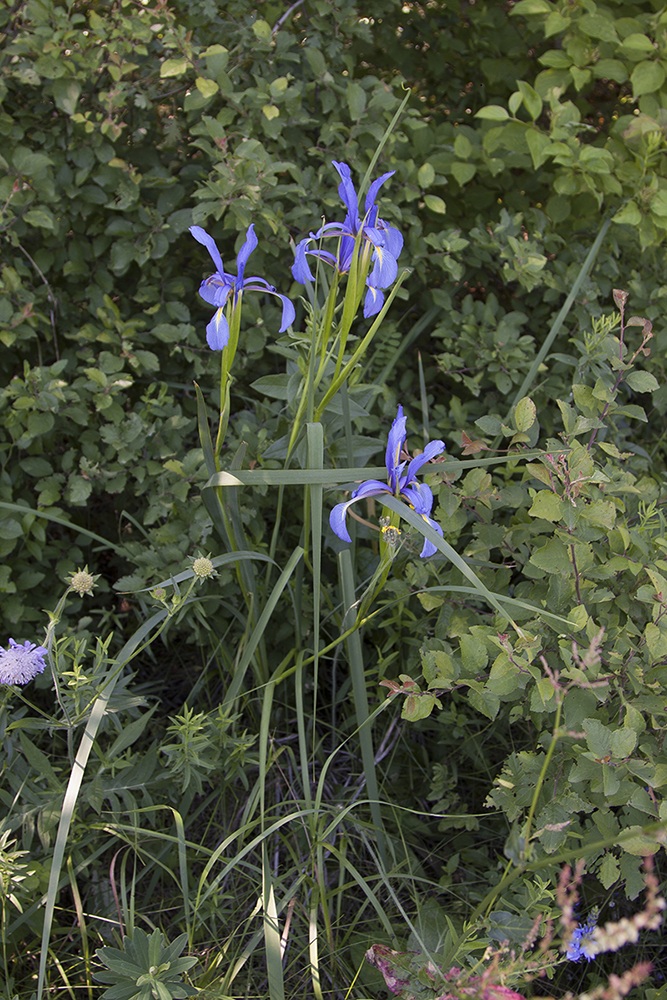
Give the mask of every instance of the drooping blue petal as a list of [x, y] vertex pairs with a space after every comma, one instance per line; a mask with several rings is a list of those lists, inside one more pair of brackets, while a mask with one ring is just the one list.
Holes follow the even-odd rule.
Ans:
[[379, 313], [384, 303], [384, 293], [377, 288], [368, 286], [364, 301], [364, 305], [363, 314], [366, 319], [371, 318]]
[[386, 250], [397, 260], [403, 248], [403, 237], [399, 230], [393, 227], [389, 226], [381, 220], [379, 220], [376, 227], [380, 231], [384, 238], [384, 245]]
[[[420, 554], [421, 558], [427, 558], [438, 551], [436, 546], [428, 539], [424, 538], [424, 542], [422, 550]], [[437, 522], [427, 515], [422, 515], [423, 519], [443, 538], [443, 529]]]
[[399, 403], [396, 417], [392, 423], [388, 436], [385, 459], [389, 482], [392, 494], [397, 495], [399, 490], [399, 477], [405, 463], [401, 461], [400, 457], [405, 445], [407, 434], [406, 428], [407, 420], [403, 412], [403, 407]]
[[383, 246], [376, 246], [372, 257], [373, 267], [368, 277], [367, 282], [370, 287], [379, 288], [387, 288], [393, 284], [396, 279], [398, 272], [398, 265], [396, 260]]
[[351, 543], [352, 539], [346, 526], [346, 520], [347, 510], [354, 500], [349, 500], [335, 506], [331, 511], [329, 520], [331, 529], [343, 542]]
[[291, 301], [285, 296], [279, 293], [275, 292], [273, 293], [282, 301], [282, 318], [281, 325], [279, 329], [279, 333], [283, 333], [294, 323], [295, 317], [295, 308]]
[[330, 515], [330, 525], [335, 534], [344, 541], [351, 542], [351, 538], [346, 526], [347, 509], [354, 503], [365, 498], [388, 492], [387, 485], [376, 480], [366, 480], [352, 494], [349, 500], [335, 506]]
[[215, 265], [218, 272], [222, 275], [224, 274], [224, 268], [221, 256], [214, 239], [200, 226], [192, 226], [189, 230], [191, 234], [198, 242], [206, 247]]
[[351, 179], [351, 171], [347, 164], [340, 162], [332, 161], [333, 165], [341, 178], [341, 184], [339, 185], [338, 192], [347, 210], [350, 227], [355, 234], [359, 226], [358, 197]]
[[237, 274], [236, 285], [239, 289], [243, 284], [243, 279], [246, 265], [249, 257], [258, 244], [258, 240], [254, 231], [254, 226], [252, 223], [248, 228], [246, 235], [246, 239], [239, 252], [237, 258]]
[[307, 238], [298, 243], [295, 249], [295, 259], [291, 269], [294, 280], [302, 284], [312, 283], [315, 279], [310, 269], [306, 255], [306, 249], [311, 240]]
[[227, 345], [229, 338], [229, 328], [227, 320], [224, 314], [224, 310], [221, 306], [216, 312], [206, 327], [207, 343], [212, 350], [223, 350]]
[[431, 489], [427, 484], [416, 481], [412, 486], [406, 486], [400, 490], [399, 496], [403, 499], [420, 515], [430, 515], [433, 504], [433, 495]]

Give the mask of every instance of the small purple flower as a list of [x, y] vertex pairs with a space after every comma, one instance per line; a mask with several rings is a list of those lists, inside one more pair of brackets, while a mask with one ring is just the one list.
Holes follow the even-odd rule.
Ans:
[[[393, 171], [384, 174], [371, 184], [365, 200], [365, 214], [362, 220], [359, 215], [357, 192], [352, 182], [350, 168], [346, 163], [332, 162], [341, 179], [338, 192], [348, 212], [343, 223], [328, 223], [297, 244], [292, 272], [296, 281], [303, 284], [314, 281], [306, 255], [315, 257], [337, 268], [340, 273], [349, 272], [352, 263], [357, 236], [362, 235], [361, 253], [370, 253], [372, 267], [366, 279], [367, 291], [364, 304], [364, 315], [367, 319], [377, 314], [382, 308], [384, 297], [382, 290], [392, 285], [398, 274], [397, 260], [403, 245], [403, 238], [400, 232], [378, 217], [378, 208], [375, 202], [380, 188], [385, 181], [393, 175]], [[338, 237], [339, 243], [337, 255], [318, 247], [311, 250], [309, 245], [329, 236]]]
[[216, 267], [216, 272], [202, 281], [199, 291], [200, 297], [210, 304], [216, 306], [216, 312], [207, 326], [207, 343], [212, 350], [223, 350], [229, 339], [229, 328], [224, 309], [231, 294], [233, 308], [239, 303], [244, 290], [265, 292], [276, 296], [281, 300], [283, 308], [281, 326], [279, 332], [283, 332], [293, 323], [295, 316], [294, 307], [289, 299], [276, 291], [274, 287], [260, 277], [244, 278], [245, 268], [249, 257], [258, 244], [252, 223], [246, 232], [246, 239], [237, 256], [237, 277], [225, 272], [222, 259], [214, 239], [200, 226], [190, 226], [190, 233], [198, 242], [206, 247]]
[[578, 961], [584, 958], [589, 962], [599, 953], [599, 949], [593, 935], [597, 925], [597, 919], [598, 911], [594, 910], [586, 922], [575, 927], [567, 947], [566, 954], [567, 959], [573, 961]]
[[9, 685], [14, 684], [23, 685], [34, 679], [36, 675], [43, 672], [46, 665], [43, 658], [47, 653], [47, 649], [26, 641], [22, 645], [9, 638], [9, 648], [5, 649], [0, 646], [0, 683]]
[[[343, 541], [352, 542], [346, 526], [347, 509], [358, 500], [386, 493], [402, 499], [434, 529], [442, 536], [442, 528], [430, 516], [433, 504], [433, 495], [428, 485], [417, 480], [417, 474], [421, 467], [441, 453], [445, 448], [444, 441], [438, 440], [429, 442], [421, 454], [411, 459], [405, 449], [407, 437], [406, 421], [402, 408], [399, 404], [396, 417], [389, 432], [386, 452], [387, 484], [374, 480], [366, 480], [353, 492], [350, 499], [334, 507], [330, 515], [330, 525], [335, 534]], [[438, 551], [431, 541], [426, 538], [420, 555], [423, 559]]]

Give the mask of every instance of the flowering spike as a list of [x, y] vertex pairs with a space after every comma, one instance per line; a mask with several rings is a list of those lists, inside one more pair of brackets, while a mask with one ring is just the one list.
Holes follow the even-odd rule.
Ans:
[[191, 234], [198, 242], [206, 247], [216, 267], [216, 272], [203, 280], [199, 290], [200, 297], [209, 304], [216, 307], [216, 312], [206, 327], [207, 343], [212, 350], [223, 350], [229, 340], [229, 325], [223, 310], [232, 296], [232, 308], [235, 308], [244, 290], [269, 293], [279, 298], [282, 303], [282, 320], [279, 332], [284, 332], [293, 322], [295, 318], [294, 306], [287, 297], [277, 292], [274, 287], [263, 279], [256, 276], [245, 278], [245, 269], [250, 256], [259, 243], [252, 223], [246, 233], [246, 238], [237, 256], [237, 277], [225, 272], [221, 255], [214, 240], [202, 227], [196, 226], [189, 227]]
[[[416, 473], [422, 466], [444, 450], [444, 442], [440, 440], [429, 442], [421, 455], [417, 456], [410, 461], [406, 470], [407, 458], [402, 458], [405, 453], [406, 433], [406, 418], [403, 413], [403, 408], [399, 404], [396, 417], [389, 431], [385, 458], [388, 484], [375, 480], [364, 481], [352, 494], [350, 499], [335, 506], [330, 515], [330, 525], [335, 534], [346, 543], [352, 541], [345, 523], [348, 509], [355, 501], [385, 493], [401, 498], [436, 531], [442, 536], [442, 528], [431, 517], [433, 494], [427, 485], [416, 480]], [[420, 557], [426, 558], [437, 551], [436, 546], [425, 538]]]
[[[295, 280], [303, 284], [314, 279], [305, 255], [313, 256], [337, 268], [340, 274], [348, 272], [352, 266], [358, 235], [362, 236], [360, 253], [370, 252], [371, 258], [371, 269], [366, 278], [368, 290], [364, 304], [364, 317], [370, 318], [379, 312], [384, 302], [384, 296], [381, 290], [390, 287], [396, 279], [398, 272], [397, 260], [403, 245], [403, 238], [399, 231], [380, 219], [375, 201], [380, 187], [394, 172], [387, 172], [371, 184], [365, 200], [365, 217], [360, 219], [357, 193], [352, 182], [350, 167], [345, 163], [332, 161], [341, 179], [338, 191], [346, 210], [344, 223], [327, 223], [297, 245], [292, 273]], [[312, 245], [329, 236], [335, 237], [339, 240], [337, 254], [333, 253]]]

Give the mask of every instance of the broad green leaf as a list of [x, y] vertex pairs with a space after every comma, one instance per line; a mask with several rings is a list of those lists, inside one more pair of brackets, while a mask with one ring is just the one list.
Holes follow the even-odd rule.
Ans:
[[584, 15], [577, 21], [577, 25], [583, 33], [594, 39], [598, 39], [609, 42], [618, 42], [618, 37], [614, 25], [613, 18], [597, 13], [589, 13]]
[[82, 88], [80, 83], [76, 80], [68, 78], [60, 78], [53, 81], [52, 87], [56, 106], [67, 114], [72, 115], [76, 111], [76, 107]]
[[259, 40], [267, 42], [271, 40], [272, 36], [271, 26], [263, 19], [258, 19], [253, 23], [252, 28], [254, 34]]
[[347, 85], [346, 98], [350, 116], [354, 122], [361, 119], [364, 114], [366, 107], [366, 92], [357, 82], [351, 82]]
[[542, 99], [533, 87], [525, 81], [518, 81], [517, 85], [522, 98], [524, 107], [533, 121], [539, 117], [542, 111], [543, 104]]
[[477, 111], [475, 117], [485, 120], [496, 121], [505, 121], [511, 118], [506, 108], [498, 105], [488, 105]]
[[182, 56], [177, 58], [170, 58], [163, 61], [160, 67], [160, 78], [180, 77], [190, 69], [190, 65], [187, 59]]
[[195, 83], [198, 90], [206, 99], [210, 98], [218, 92], [219, 88], [218, 84], [213, 80], [202, 77], [197, 77]]
[[537, 413], [536, 405], [530, 397], [526, 396], [521, 398], [516, 405], [514, 415], [514, 419], [517, 430], [526, 432], [535, 424]]
[[545, 0], [519, 0], [514, 5], [510, 12], [513, 16], [519, 14], [523, 16], [542, 14], [549, 14], [552, 10], [552, 4]]
[[418, 169], [417, 177], [420, 187], [427, 188], [431, 186], [435, 179], [435, 171], [431, 163], [426, 162]]
[[626, 384], [632, 389], [637, 392], [653, 392], [659, 388], [660, 384], [652, 373], [645, 371], [636, 370], [629, 373], [625, 378]]
[[607, 851], [598, 871], [598, 878], [605, 889], [609, 889], [618, 879], [620, 875], [620, 868], [617, 858], [612, 854]]
[[562, 519], [564, 511], [564, 502], [561, 497], [549, 490], [544, 490], [538, 492], [535, 496], [532, 504], [528, 512], [530, 516], [540, 518], [552, 522], [558, 522]]
[[465, 634], [460, 637], [460, 649], [464, 670], [467, 676], [475, 676], [486, 667], [488, 660], [488, 654], [485, 642], [473, 635]]
[[642, 216], [639, 208], [634, 201], [630, 201], [625, 205], [612, 217], [612, 222], [620, 224], [627, 224], [637, 226], [641, 223]]
[[438, 196], [427, 194], [424, 198], [424, 203], [428, 209], [436, 214], [444, 215], [446, 212], [446, 204], [444, 200]]
[[477, 171], [476, 165], [472, 163], [460, 162], [452, 162], [450, 169], [452, 174], [458, 183], [463, 186], [469, 182], [475, 175]]
[[631, 75], [630, 80], [633, 90], [633, 98], [636, 99], [645, 94], [650, 94], [659, 91], [665, 80], [665, 69], [661, 63], [654, 61], [643, 61], [636, 65]]

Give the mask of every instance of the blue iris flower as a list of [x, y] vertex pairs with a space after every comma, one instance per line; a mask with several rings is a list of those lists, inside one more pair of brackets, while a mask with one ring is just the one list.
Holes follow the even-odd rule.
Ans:
[[[343, 541], [352, 542], [346, 526], [347, 509], [358, 500], [386, 493], [402, 499], [434, 529], [442, 536], [442, 528], [430, 516], [433, 504], [433, 493], [426, 484], [417, 481], [417, 472], [428, 462], [444, 451], [445, 445], [442, 440], [430, 441], [421, 454], [411, 459], [405, 449], [406, 435], [406, 418], [403, 414], [403, 407], [399, 405], [396, 417], [389, 432], [386, 452], [387, 484], [373, 479], [364, 482], [353, 492], [350, 499], [335, 506], [330, 515], [330, 525], [335, 534]], [[420, 557], [425, 558], [435, 553], [437, 549], [431, 541], [425, 538]]]
[[216, 267], [216, 272], [202, 281], [199, 291], [201, 298], [208, 303], [216, 307], [216, 311], [206, 329], [208, 346], [213, 350], [223, 350], [229, 339], [229, 326], [224, 310], [231, 294], [233, 309], [237, 306], [241, 299], [243, 290], [265, 292], [278, 296], [282, 303], [282, 321], [279, 333], [283, 332], [293, 323], [295, 316], [294, 306], [287, 297], [275, 291], [275, 287], [259, 277], [244, 277], [245, 269], [250, 255], [259, 243], [251, 223], [247, 231], [245, 241], [237, 256], [237, 277], [225, 272], [221, 255], [213, 238], [200, 226], [190, 226], [190, 233], [198, 242], [206, 247]]
[[577, 926], [574, 930], [567, 947], [566, 954], [567, 959], [573, 961], [578, 961], [584, 958], [589, 962], [599, 953], [599, 949], [593, 935], [596, 928], [598, 911], [594, 910], [587, 921], [583, 924]]
[[[351, 172], [348, 164], [332, 161], [341, 179], [338, 191], [347, 211], [344, 223], [328, 223], [297, 244], [292, 272], [295, 280], [303, 284], [315, 281], [306, 256], [310, 255], [336, 267], [340, 273], [347, 273], [352, 265], [356, 239], [362, 235], [361, 254], [371, 254], [371, 267], [366, 279], [367, 291], [364, 303], [364, 316], [368, 318], [378, 314], [385, 300], [382, 290], [390, 287], [396, 279], [398, 272], [397, 260], [403, 247], [403, 237], [397, 229], [390, 226], [378, 216], [378, 208], [375, 202], [380, 188], [395, 171], [385, 173], [371, 184], [365, 200], [365, 213], [362, 219], [359, 214], [357, 193], [351, 179]], [[310, 245], [330, 236], [339, 237], [339, 245], [337, 254]]]

